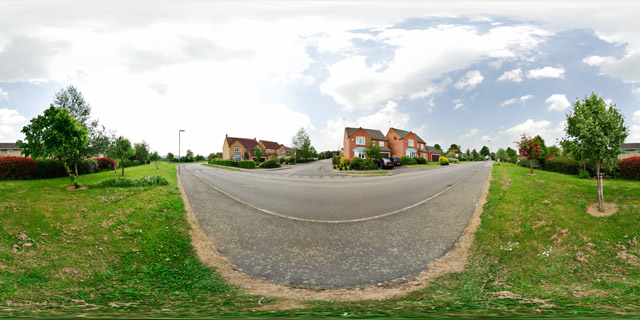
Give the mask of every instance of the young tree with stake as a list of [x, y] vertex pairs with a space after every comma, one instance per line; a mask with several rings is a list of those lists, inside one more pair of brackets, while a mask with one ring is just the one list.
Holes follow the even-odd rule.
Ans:
[[519, 153], [527, 158], [529, 162], [530, 169], [530, 173], [533, 174], [533, 160], [538, 159], [538, 158], [542, 152], [542, 150], [537, 142], [533, 139], [529, 137], [525, 134], [522, 134], [520, 142], [513, 142], [518, 145]]

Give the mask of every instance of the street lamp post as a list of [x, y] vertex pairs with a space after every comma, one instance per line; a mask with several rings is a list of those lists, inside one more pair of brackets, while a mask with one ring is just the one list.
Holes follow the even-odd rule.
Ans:
[[179, 168], [178, 166], [179, 170], [179, 175], [181, 172], [181, 156], [180, 137], [181, 132], [182, 132], [186, 131], [181, 129], [179, 131]]

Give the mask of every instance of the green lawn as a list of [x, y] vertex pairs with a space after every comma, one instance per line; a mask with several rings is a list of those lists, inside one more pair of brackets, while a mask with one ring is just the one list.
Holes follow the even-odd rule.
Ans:
[[428, 162], [425, 164], [421, 164], [409, 165], [405, 165], [406, 167], [413, 168], [423, 168], [430, 167], [439, 166], [441, 165], [437, 162]]
[[345, 171], [344, 174], [357, 175], [384, 175], [389, 174], [389, 171]]
[[234, 171], [239, 171], [240, 169], [233, 167], [218, 165], [212, 164], [208, 164], [204, 163], [201, 165], [217, 168], [224, 169]]
[[[366, 316], [384, 315], [403, 316], [458, 315], [532, 315], [551, 314], [572, 316], [623, 312], [640, 313], [640, 181], [606, 180], [604, 185], [605, 201], [618, 203], [620, 212], [610, 217], [596, 218], [586, 213], [586, 206], [597, 201], [595, 181], [536, 170], [537, 175], [527, 175], [528, 169], [506, 163], [494, 165], [490, 190], [466, 270], [440, 277], [427, 287], [396, 299], [338, 303], [323, 301], [297, 303], [304, 308], [256, 313], [251, 311], [282, 300], [251, 296], [225, 283], [214, 270], [205, 266], [196, 258], [189, 239], [182, 201], [176, 185], [175, 169], [164, 162], [158, 171], [153, 164], [125, 169], [129, 178], [157, 175], [169, 180], [170, 186], [96, 189], [70, 191], [62, 189], [70, 184], [69, 178], [34, 181], [0, 181], [0, 310], [11, 309], [17, 311], [0, 311], [0, 317], [4, 314], [58, 314], [64, 312], [88, 314], [171, 315], [185, 315], [330, 316], [339, 317], [344, 314]], [[112, 171], [79, 177], [82, 184], [92, 184], [116, 176]]]

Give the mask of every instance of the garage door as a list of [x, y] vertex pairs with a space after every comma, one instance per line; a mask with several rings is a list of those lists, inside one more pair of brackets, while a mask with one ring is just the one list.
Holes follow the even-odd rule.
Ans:
[[435, 155], [435, 154], [430, 157], [432, 158], [431, 161], [433, 162], [437, 162], [439, 161], [439, 157], [441, 156], [437, 155]]

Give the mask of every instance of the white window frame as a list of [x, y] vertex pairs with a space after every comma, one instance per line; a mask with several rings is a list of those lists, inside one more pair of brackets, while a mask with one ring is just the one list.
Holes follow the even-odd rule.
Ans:
[[414, 140], [410, 139], [408, 141], [408, 146], [410, 147], [414, 147]]
[[241, 152], [241, 148], [239, 147], [235, 147], [234, 150], [235, 153], [240, 153]]
[[366, 138], [364, 137], [357, 136], [356, 139], [356, 145], [365, 145], [366, 143]]
[[13, 150], [8, 150], [8, 154], [13, 154]]
[[384, 147], [384, 141], [379, 141], [379, 145], [380, 147]]

